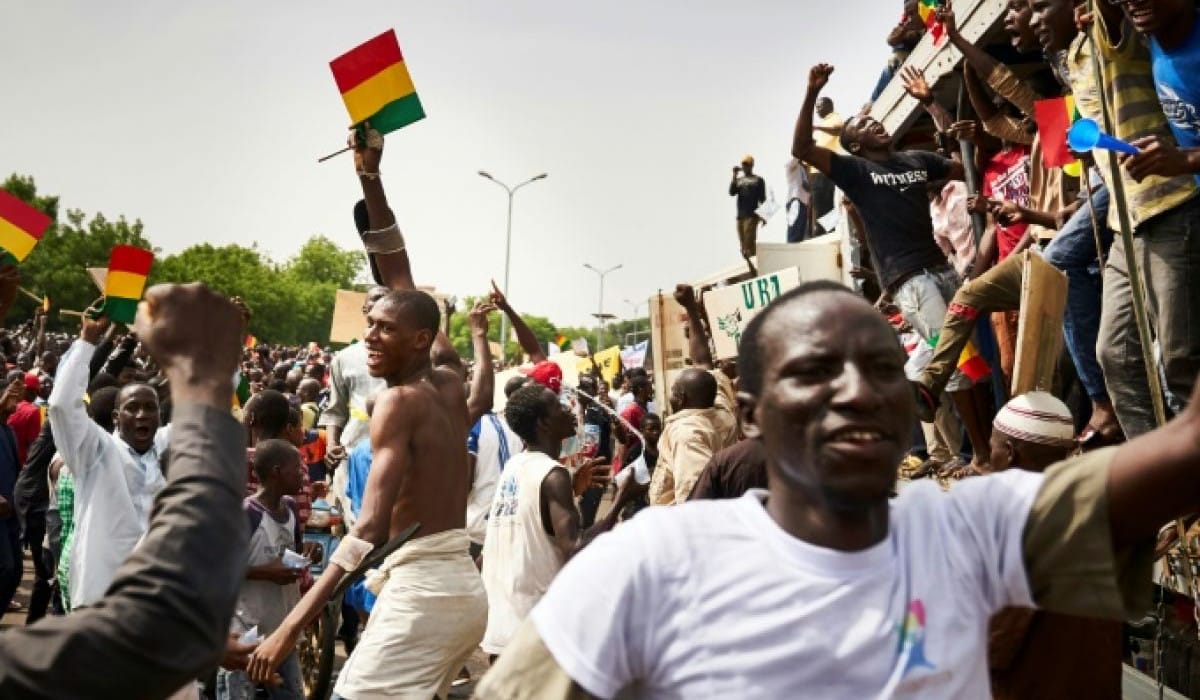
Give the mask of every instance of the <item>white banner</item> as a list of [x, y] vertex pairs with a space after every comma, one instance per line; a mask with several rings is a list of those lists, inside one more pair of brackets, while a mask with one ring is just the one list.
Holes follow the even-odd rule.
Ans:
[[717, 359], [736, 357], [741, 336], [749, 322], [769, 304], [789, 290], [800, 284], [800, 272], [794, 267], [781, 270], [740, 283], [709, 291], [704, 296], [704, 301]]
[[649, 341], [642, 341], [632, 346], [626, 348], [621, 351], [621, 363], [624, 368], [629, 369], [640, 368], [644, 366]]

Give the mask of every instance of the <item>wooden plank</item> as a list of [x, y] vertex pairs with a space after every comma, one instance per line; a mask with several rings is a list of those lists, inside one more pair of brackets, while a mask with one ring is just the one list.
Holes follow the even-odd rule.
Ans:
[[1038, 254], [1026, 251], [1024, 255], [1020, 316], [1011, 395], [1016, 396], [1030, 391], [1051, 389], [1055, 370], [1063, 345], [1063, 325], [1067, 293], [1067, 276], [1049, 264]]

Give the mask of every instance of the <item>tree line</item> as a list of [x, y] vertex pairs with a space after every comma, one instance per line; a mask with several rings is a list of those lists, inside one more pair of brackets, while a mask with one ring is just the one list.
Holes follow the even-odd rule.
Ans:
[[[21, 266], [22, 287], [37, 296], [47, 295], [53, 304], [47, 326], [53, 330], [74, 330], [76, 319], [59, 315], [59, 309], [84, 310], [100, 295], [86, 271], [89, 267], [106, 267], [111, 249], [121, 243], [154, 250], [156, 258], [148, 283], [201, 281], [225, 295], [242, 297], [253, 313], [248, 331], [262, 342], [293, 345], [314, 341], [327, 345], [337, 289], [366, 290], [366, 256], [360, 251], [344, 251], [325, 235], [312, 235], [295, 255], [279, 263], [255, 246], [198, 244], [164, 257], [146, 234], [142, 222], [121, 216], [113, 220], [98, 212], [89, 217], [77, 209], [60, 209], [60, 197], [38, 193], [34, 177], [12, 174], [0, 187], [51, 217], [53, 223]], [[522, 315], [544, 346], [562, 335], [572, 339], [585, 336], [595, 350], [596, 329], [558, 327], [542, 316]], [[451, 318], [451, 341], [463, 357], [473, 357], [467, 315], [472, 299], [465, 300]], [[637, 323], [644, 339], [648, 320], [618, 322], [607, 327], [601, 347], [623, 344]], [[33, 314], [39, 304], [21, 294], [13, 313], [24, 318]], [[500, 318], [493, 317], [490, 336], [499, 342]], [[518, 352], [516, 343], [508, 344], [509, 358]]]

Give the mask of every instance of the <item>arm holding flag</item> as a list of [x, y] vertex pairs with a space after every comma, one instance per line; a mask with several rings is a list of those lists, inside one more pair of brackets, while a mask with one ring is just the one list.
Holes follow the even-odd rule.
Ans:
[[378, 268], [380, 283], [392, 289], [415, 289], [408, 255], [393, 212], [389, 207], [382, 183], [380, 168], [384, 143], [382, 135], [370, 127], [369, 123], [365, 125], [365, 134], [361, 135], [356, 130], [349, 138], [354, 150], [355, 166], [363, 192], [368, 222], [367, 230], [361, 235], [369, 256]]
[[[378, 282], [392, 290], [416, 290], [409, 256], [393, 212], [388, 205], [380, 173], [380, 166], [384, 144], [383, 135], [364, 122], [365, 138], [359, 138], [357, 132], [351, 135], [355, 165], [363, 192], [368, 221], [368, 230], [361, 235], [369, 257], [378, 272]], [[461, 367], [462, 362], [446, 335], [439, 330], [431, 350], [435, 366]]]
[[95, 320], [84, 316], [79, 339], [75, 341], [58, 367], [55, 384], [48, 401], [48, 417], [53, 426], [55, 443], [61, 455], [77, 477], [82, 477], [90, 467], [100, 462], [99, 453], [106, 436], [104, 430], [90, 418], [83, 399], [87, 388], [90, 370], [90, 364], [98, 343], [108, 323], [106, 318]]

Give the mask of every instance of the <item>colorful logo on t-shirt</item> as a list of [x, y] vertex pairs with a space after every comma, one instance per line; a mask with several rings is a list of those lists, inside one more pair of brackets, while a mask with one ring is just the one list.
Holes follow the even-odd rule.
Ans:
[[926, 620], [925, 609], [922, 601], [918, 599], [909, 602], [908, 611], [903, 622], [898, 627], [898, 651], [903, 656], [908, 656], [902, 675], [906, 675], [912, 670], [922, 668], [933, 670], [937, 667], [925, 656], [925, 639]]

